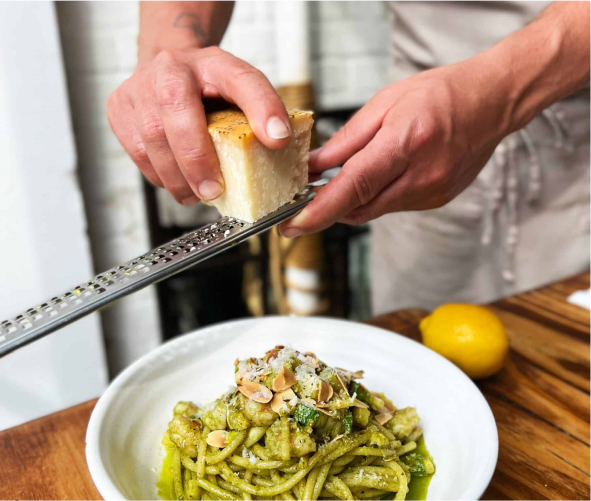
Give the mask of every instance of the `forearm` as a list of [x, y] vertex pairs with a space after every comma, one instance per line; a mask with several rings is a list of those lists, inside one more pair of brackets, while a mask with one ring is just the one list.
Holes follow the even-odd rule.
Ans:
[[150, 61], [156, 54], [165, 49], [176, 50], [197, 47], [205, 47], [219, 44], [230, 20], [233, 8], [235, 2], [211, 1], [197, 1], [193, 2], [175, 1], [150, 2], [140, 2], [140, 31], [138, 39], [138, 58], [140, 63]]
[[590, 43], [589, 34], [589, 2], [555, 2], [546, 9], [529, 25], [506, 38], [498, 44], [468, 61], [476, 71], [480, 70], [482, 77], [479, 83], [484, 86], [488, 85], [501, 101], [507, 104], [502, 115], [502, 125], [507, 133], [520, 129], [544, 109], [559, 100], [589, 85], [589, 74]]

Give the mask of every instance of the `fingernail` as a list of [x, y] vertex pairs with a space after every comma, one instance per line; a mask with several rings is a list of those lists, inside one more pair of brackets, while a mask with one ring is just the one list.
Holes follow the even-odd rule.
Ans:
[[266, 132], [269, 138], [274, 139], [283, 139], [290, 136], [290, 130], [279, 117], [271, 117], [267, 123]]
[[195, 195], [192, 195], [186, 198], [181, 201], [182, 205], [187, 206], [191, 206], [196, 204], [199, 202], [199, 198]]
[[215, 181], [209, 180], [205, 180], [200, 183], [198, 189], [200, 197], [204, 200], [212, 200], [220, 196], [223, 191], [223, 188], [221, 184]]
[[299, 236], [302, 235], [302, 231], [300, 229], [291, 227], [282, 231], [281, 233], [284, 237], [289, 238], [294, 238]]
[[289, 221], [290, 227], [290, 228], [295, 227], [299, 227], [304, 226], [305, 222], [305, 217], [306, 211], [304, 210], [300, 212]]
[[311, 161], [315, 160], [318, 156], [321, 150], [321, 148], [316, 148], [309, 153], [309, 161]]

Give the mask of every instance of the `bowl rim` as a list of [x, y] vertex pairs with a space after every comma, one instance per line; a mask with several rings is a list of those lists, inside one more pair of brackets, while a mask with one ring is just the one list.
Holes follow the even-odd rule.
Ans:
[[141, 368], [163, 351], [167, 350], [177, 344], [182, 344], [190, 337], [207, 336], [209, 332], [231, 325], [244, 325], [272, 321], [280, 318], [302, 323], [315, 322], [339, 324], [355, 324], [360, 328], [368, 331], [368, 335], [387, 337], [396, 336], [404, 343], [413, 343], [424, 349], [427, 357], [434, 357], [446, 365], [449, 370], [464, 380], [473, 391], [476, 400], [484, 410], [486, 421], [483, 425], [489, 430], [486, 441], [480, 444], [488, 453], [485, 466], [481, 471], [481, 481], [477, 483], [472, 482], [458, 499], [472, 500], [480, 498], [490, 483], [497, 464], [499, 443], [496, 422], [491, 409], [483, 394], [473, 381], [454, 364], [437, 353], [407, 336], [379, 327], [349, 320], [318, 316], [312, 317], [291, 317], [275, 315], [262, 317], [231, 320], [200, 328], [178, 336], [163, 343], [138, 359], [116, 376], [99, 399], [91, 414], [85, 438], [85, 450], [87, 466], [97, 489], [104, 499], [127, 500], [112, 480], [103, 462], [100, 449], [100, 439], [102, 425], [111, 403], [118, 394], [118, 390], [126, 384], [136, 373]]

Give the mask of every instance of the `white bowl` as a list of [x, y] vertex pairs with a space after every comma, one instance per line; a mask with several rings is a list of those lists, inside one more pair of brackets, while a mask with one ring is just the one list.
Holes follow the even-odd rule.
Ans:
[[160, 443], [177, 400], [191, 400], [198, 404], [205, 404], [215, 399], [233, 383], [233, 363], [236, 358], [259, 356], [279, 343], [302, 351], [312, 351], [329, 365], [365, 371], [364, 383], [372, 390], [384, 392], [399, 407], [414, 405], [422, 419], [426, 444], [436, 464], [436, 473], [429, 486], [428, 499], [478, 499], [487, 487], [495, 468], [498, 451], [498, 435], [493, 415], [485, 399], [472, 381], [450, 362], [418, 343], [391, 332], [358, 323], [321, 318], [270, 317], [224, 323], [196, 331], [168, 342], [133, 364], [116, 378], [98, 402], [91, 417], [86, 438], [86, 454], [91, 476], [104, 499], [157, 499], [156, 483], [163, 455]]

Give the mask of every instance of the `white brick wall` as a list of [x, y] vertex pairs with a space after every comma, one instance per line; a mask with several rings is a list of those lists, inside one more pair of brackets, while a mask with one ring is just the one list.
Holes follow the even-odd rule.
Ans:
[[[111, 132], [105, 113], [106, 101], [111, 92], [132, 73], [136, 62], [136, 40], [138, 28], [138, 2], [57, 2], [62, 44], [68, 77], [69, 92], [79, 160], [79, 175], [86, 205], [93, 251], [95, 271], [99, 272], [133, 258], [147, 251], [150, 247], [145, 205], [140, 174]], [[151, 287], [119, 301], [101, 313], [112, 375], [159, 344], [161, 338], [155, 290]]]
[[[384, 3], [375, 1], [363, 1], [349, 2], [343, 1], [327, 2], [309, 2], [311, 24], [312, 72], [319, 110], [330, 110], [362, 106], [377, 90], [387, 84], [386, 72], [389, 61], [388, 49], [389, 27]], [[221, 45], [225, 49], [260, 69], [265, 73], [272, 83], [276, 83], [276, 70], [273, 37], [273, 2], [237, 2], [232, 20]]]
[[[121, 82], [131, 74], [136, 63], [136, 40], [138, 29], [138, 2], [56, 2], [69, 84], [69, 90], [78, 151], [80, 178], [85, 197], [96, 270], [100, 271], [145, 252], [149, 247], [145, 208], [139, 173], [111, 132], [105, 114], [105, 107], [108, 96]], [[311, 47], [311, 64], [318, 106], [325, 110], [360, 106], [386, 83], [388, 28], [383, 4], [379, 2], [311, 2], [309, 6]], [[116, 372], [159, 342], [157, 307], [153, 290], [149, 289], [122, 300], [102, 313], [112, 371]], [[277, 83], [277, 60], [274, 25], [275, 8], [272, 2], [237, 2], [231, 23], [222, 43], [222, 47], [261, 69], [273, 83]], [[188, 217], [176, 217], [185, 222], [195, 216], [191, 209], [178, 206], [168, 212], [174, 215], [180, 211]]]

